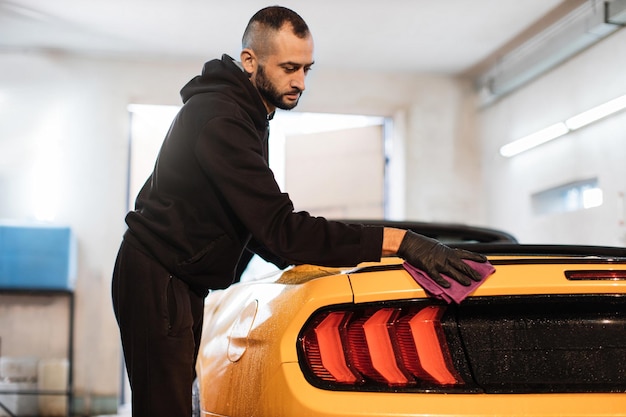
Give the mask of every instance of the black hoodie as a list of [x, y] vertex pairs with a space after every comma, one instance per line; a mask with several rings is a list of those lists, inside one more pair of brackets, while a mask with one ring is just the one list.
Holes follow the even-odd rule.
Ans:
[[233, 282], [235, 268], [244, 248], [281, 258], [283, 262], [274, 261], [281, 266], [304, 263], [332, 266], [351, 266], [363, 261], [380, 260], [382, 241], [382, 228], [345, 224], [311, 216], [305, 212], [296, 212], [288, 195], [281, 192], [268, 165], [269, 116], [260, 95], [247, 76], [229, 56], [223, 55], [221, 60], [213, 60], [205, 64], [201, 75], [194, 78], [180, 91], [184, 104], [175, 118], [163, 143], [152, 174], [138, 195], [135, 210], [128, 213], [126, 219], [129, 229], [125, 236], [127, 241], [152, 256], [174, 275], [186, 282], [196, 291], [224, 288]]

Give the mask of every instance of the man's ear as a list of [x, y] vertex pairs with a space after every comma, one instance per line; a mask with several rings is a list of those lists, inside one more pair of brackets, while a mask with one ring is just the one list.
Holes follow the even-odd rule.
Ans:
[[242, 50], [240, 55], [241, 63], [244, 69], [248, 74], [253, 75], [256, 71], [258, 64], [257, 58], [253, 50], [249, 49], [250, 48], [246, 48]]

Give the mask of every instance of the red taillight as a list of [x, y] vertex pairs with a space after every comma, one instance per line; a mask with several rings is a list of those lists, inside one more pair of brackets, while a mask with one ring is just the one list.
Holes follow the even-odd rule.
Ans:
[[573, 271], [565, 271], [566, 278], [569, 280], [604, 280], [611, 281], [622, 280], [626, 280], [626, 270], [575, 270]]
[[458, 379], [451, 370], [451, 361], [449, 352], [446, 344], [445, 344], [441, 330], [440, 319], [444, 309], [436, 307], [428, 307], [421, 310], [409, 320], [409, 324], [419, 361], [422, 365], [424, 371], [428, 376], [433, 378], [436, 383], [443, 385], [457, 384]]
[[344, 386], [377, 385], [400, 388], [419, 385], [441, 387], [464, 385], [463, 381], [455, 370], [441, 322], [446, 306], [442, 305], [417, 307], [406, 307], [354, 308], [320, 313], [311, 320], [300, 336], [300, 352], [308, 374], [319, 380]]
[[319, 351], [319, 362], [315, 361], [316, 374], [323, 379], [349, 384], [357, 382], [357, 376], [348, 368], [342, 346], [340, 330], [346, 318], [349, 314], [345, 312], [334, 312], [327, 315], [314, 329], [317, 343], [310, 343], [310, 350], [313, 354], [313, 358], [316, 358]]
[[394, 347], [391, 338], [394, 331], [393, 325], [398, 314], [397, 310], [390, 308], [382, 308], [369, 316], [365, 316], [350, 325], [348, 343], [343, 348], [349, 347], [348, 356], [356, 368], [365, 376], [377, 381], [391, 385], [406, 385], [411, 381], [408, 376], [403, 373], [398, 364]]

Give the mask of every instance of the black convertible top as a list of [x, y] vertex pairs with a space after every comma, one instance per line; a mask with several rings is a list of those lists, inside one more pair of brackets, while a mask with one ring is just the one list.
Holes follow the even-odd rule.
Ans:
[[343, 220], [344, 222], [402, 228], [407, 229], [438, 240], [452, 247], [465, 249], [489, 255], [510, 255], [583, 257], [614, 258], [618, 260], [626, 260], [626, 248], [588, 245], [554, 244], [520, 244], [515, 237], [504, 231], [491, 228], [472, 226], [463, 224], [409, 221], [373, 220]]
[[439, 240], [444, 243], [448, 244], [457, 243], [517, 243], [517, 239], [509, 233], [496, 229], [452, 223], [423, 222], [411, 221], [372, 220], [339, 220], [348, 223], [354, 223], [359, 224], [392, 227], [411, 230], [417, 233]]

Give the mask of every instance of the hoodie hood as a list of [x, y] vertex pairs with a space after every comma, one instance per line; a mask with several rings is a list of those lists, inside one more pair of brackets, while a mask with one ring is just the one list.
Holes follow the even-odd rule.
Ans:
[[265, 126], [271, 115], [267, 115], [267, 110], [256, 87], [252, 84], [246, 72], [229, 56], [224, 54], [221, 59], [212, 60], [204, 64], [201, 75], [197, 76], [192, 79], [182, 88], [180, 93], [184, 104], [192, 97], [199, 94], [214, 93], [223, 94], [227, 95], [237, 102], [253, 119], [259, 127]]

